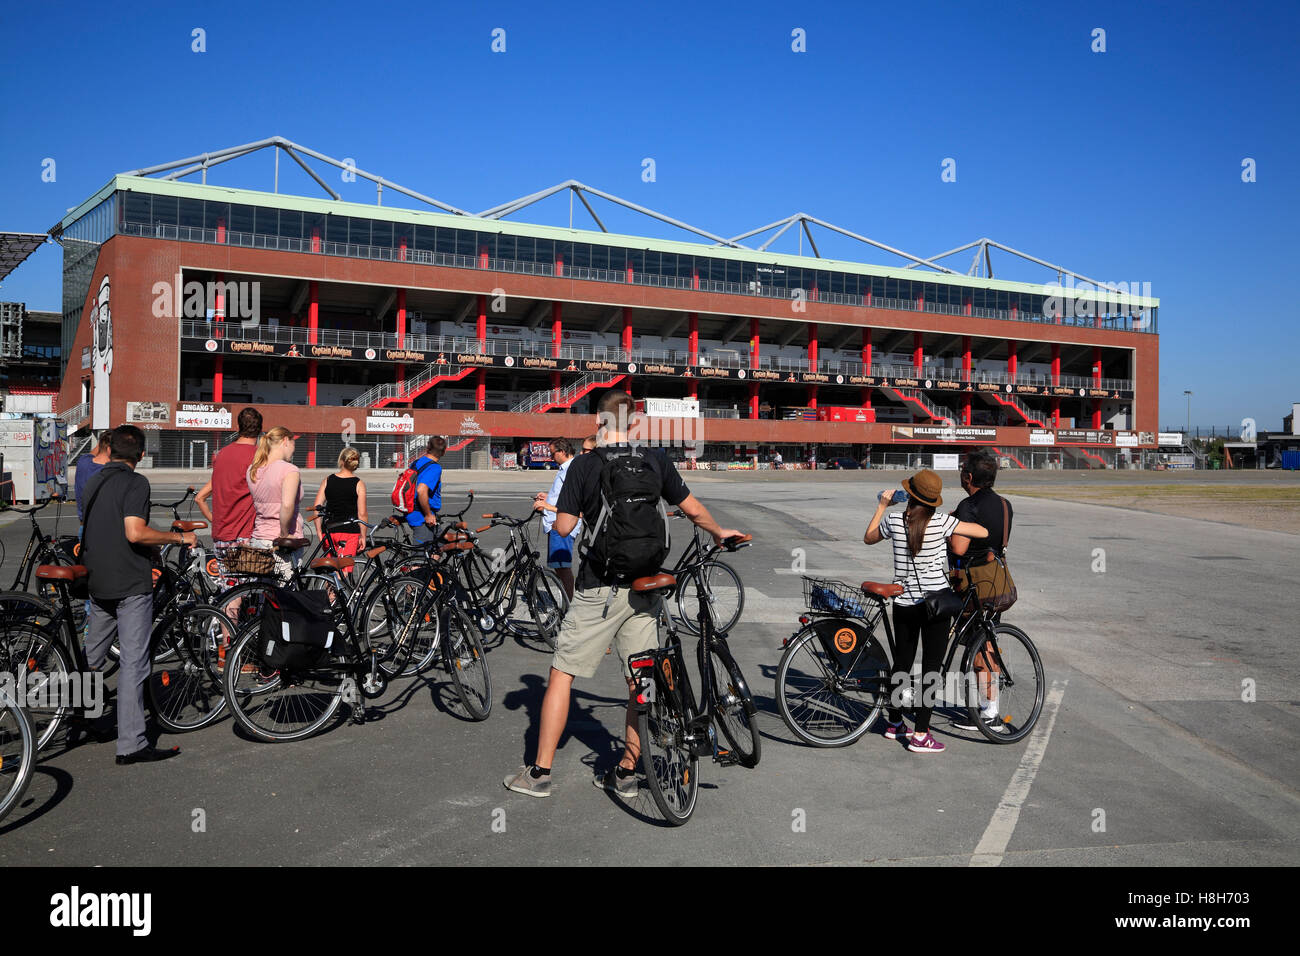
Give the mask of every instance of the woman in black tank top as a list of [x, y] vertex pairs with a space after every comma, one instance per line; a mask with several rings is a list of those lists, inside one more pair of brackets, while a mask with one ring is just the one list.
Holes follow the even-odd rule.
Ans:
[[367, 521], [365, 484], [354, 475], [361, 458], [356, 449], [344, 448], [338, 459], [339, 471], [327, 477], [318, 490], [315, 505], [325, 504], [330, 512], [330, 521], [323, 529], [321, 518], [314, 519], [318, 534], [328, 532], [334, 544], [335, 556], [354, 556], [365, 547], [366, 529], [356, 520]]

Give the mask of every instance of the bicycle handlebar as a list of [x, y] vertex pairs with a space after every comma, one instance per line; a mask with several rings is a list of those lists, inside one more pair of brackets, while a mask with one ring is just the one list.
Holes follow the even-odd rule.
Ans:
[[193, 486], [189, 486], [181, 499], [171, 503], [161, 502], [153, 503], [152, 508], [169, 508], [174, 510], [178, 508], [188, 500], [194, 494], [196, 490]]

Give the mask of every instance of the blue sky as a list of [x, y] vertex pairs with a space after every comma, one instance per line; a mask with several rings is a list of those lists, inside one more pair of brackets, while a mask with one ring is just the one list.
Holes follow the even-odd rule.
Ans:
[[[473, 212], [572, 177], [727, 236], [802, 210], [918, 255], [931, 255], [985, 235], [1102, 281], [1147, 282], [1161, 301], [1161, 425], [1184, 422], [1183, 388], [1193, 388], [1192, 420], [1221, 426], [1249, 416], [1271, 429], [1300, 397], [1298, 309], [1283, 285], [1297, 273], [1296, 213], [1300, 208], [1296, 8], [1279, 3], [898, 4], [539, 4], [290, 5], [234, 2], [217, 5], [8, 5], [0, 20], [7, 55], [0, 64], [0, 230], [43, 231], [118, 172], [279, 134]], [[60, 307], [60, 249], [47, 245], [3, 283], [0, 298], [54, 311]], [[269, 189], [272, 157], [266, 152], [212, 170], [209, 182]], [[889, 255], [822, 234], [822, 255], [893, 264]], [[670, 229], [599, 207], [610, 229], [679, 238]], [[1042, 282], [1051, 277], [1006, 257], [993, 261], [998, 276]], [[564, 225], [569, 206], [559, 198], [522, 217]], [[282, 162], [281, 189], [315, 195], [320, 189]], [[341, 183], [335, 170], [331, 183], [347, 200], [374, 201], [372, 185]], [[206, 53], [191, 51], [193, 28], [206, 30]], [[1242, 183], [1242, 160], [1257, 162], [1257, 182]], [[1091, 52], [1093, 29], [1105, 29], [1106, 53]], [[56, 160], [56, 182], [41, 182], [44, 158]], [[490, 50], [494, 28], [505, 29], [506, 52]], [[956, 160], [956, 182], [939, 178], [945, 158]], [[656, 181], [642, 181], [642, 159], [655, 159]], [[806, 31], [806, 53], [791, 50], [794, 29]], [[793, 229], [774, 248], [795, 252]], [[965, 254], [947, 263], [962, 272], [970, 263]]]

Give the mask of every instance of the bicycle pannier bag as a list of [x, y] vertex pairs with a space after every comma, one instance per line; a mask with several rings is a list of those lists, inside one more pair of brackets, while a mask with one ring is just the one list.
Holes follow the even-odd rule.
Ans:
[[268, 591], [266, 605], [259, 625], [259, 652], [266, 667], [293, 672], [305, 670], [321, 665], [331, 651], [338, 652], [341, 638], [334, 630], [333, 619], [329, 612], [330, 598], [325, 592], [303, 592], [271, 587]]
[[619, 584], [627, 584], [636, 578], [657, 573], [670, 550], [666, 510], [661, 499], [662, 479], [641, 448], [633, 447], [627, 449], [597, 449], [593, 451], [602, 461], [600, 484], [602, 507], [598, 520], [590, 526], [589, 547], [583, 559], [592, 561], [605, 578]]

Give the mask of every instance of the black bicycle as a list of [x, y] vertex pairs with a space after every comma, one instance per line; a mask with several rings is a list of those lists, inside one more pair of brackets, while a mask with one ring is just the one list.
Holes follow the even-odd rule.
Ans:
[[[776, 694], [779, 711], [788, 728], [799, 740], [816, 747], [841, 747], [857, 741], [872, 728], [892, 693], [893, 662], [897, 652], [886, 603], [903, 592], [902, 584], [866, 581], [859, 587], [832, 580], [804, 577], [804, 590], [807, 612], [799, 617], [800, 629], [782, 643], [785, 648], [776, 675]], [[1041, 712], [1045, 696], [1044, 671], [1036, 647], [1024, 631], [999, 621], [999, 616], [977, 598], [974, 586], [965, 589], [962, 611], [954, 617], [942, 666], [933, 684], [915, 690], [921, 693], [968, 712], [973, 725], [991, 742], [1003, 744], [1019, 741], [1031, 732]], [[876, 633], [883, 626], [884, 641]]]
[[[460, 562], [460, 582], [466, 591], [503, 629], [520, 637], [543, 640], [553, 651], [560, 626], [571, 602], [555, 571], [543, 565], [541, 555], [526, 538], [525, 532], [531, 522], [541, 517], [541, 512], [534, 511], [524, 518], [516, 518], [496, 512], [482, 514], [492, 523], [476, 530], [475, 535], [496, 526], [507, 526], [510, 535], [508, 547], [492, 559], [477, 547]], [[521, 604], [527, 611], [527, 620], [516, 618], [514, 614]]]
[[[663, 647], [629, 657], [628, 664], [633, 676], [641, 761], [654, 802], [669, 823], [679, 827], [692, 816], [698, 793], [697, 763], [702, 755], [724, 766], [736, 764], [753, 768], [760, 758], [760, 738], [756, 725], [757, 710], [746, 682], [729, 649], [726, 633], [716, 629], [711, 605], [697, 582], [697, 663], [702, 684], [697, 702], [685, 667], [682, 641], [666, 609], [666, 602], [678, 585], [677, 576], [667, 572], [634, 580], [631, 590], [660, 597], [660, 622], [664, 635]], [[698, 560], [682, 570], [687, 578], [699, 575], [702, 569], [721, 549], [733, 552], [753, 541], [751, 535], [738, 535], [702, 552]], [[731, 749], [721, 747], [715, 727], [719, 729]]]
[[[694, 609], [701, 597], [708, 601], [718, 630], [727, 632], [739, 621], [744, 605], [744, 589], [738, 573], [731, 567], [718, 560], [702, 559], [705, 552], [703, 532], [692, 524], [692, 538], [670, 572], [681, 580], [676, 599], [679, 621], [691, 634], [698, 634]], [[678, 509], [668, 512], [670, 518], [686, 518], [686, 514]], [[697, 565], [699, 570], [689, 575], [687, 570]]]

